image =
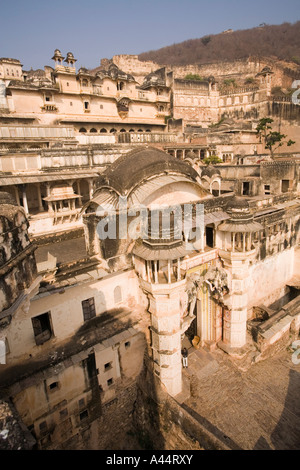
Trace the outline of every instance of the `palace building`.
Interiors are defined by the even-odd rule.
[[[231,443],[203,422],[197,422],[185,403],[192,393],[192,380],[182,365],[182,348],[213,355],[217,352],[235,361],[246,361],[253,367],[298,338],[300,325],[299,268],[299,161],[297,152],[284,151],[271,160],[249,123],[233,116],[239,105],[241,114],[253,115],[257,102],[262,113],[268,98],[272,74],[270,69],[260,70],[258,89],[240,91],[247,99],[238,100],[233,92],[230,104],[213,77],[194,83],[179,77],[165,68],[155,69],[141,76],[122,71],[113,61],[104,61],[93,71],[81,68],[76,72],[76,60],[70,51],[64,57],[57,48],[54,53],[55,68],[25,72],[18,60],[0,58],[1,95],[0,100],[0,272],[0,447],[12,449],[128,449],[137,444],[145,448],[146,436],[154,436],[172,426],[169,436],[165,432],[165,449],[231,449]],[[233,111],[216,130],[207,126],[220,119],[227,106]],[[220,155],[223,164],[205,164],[205,157]]]

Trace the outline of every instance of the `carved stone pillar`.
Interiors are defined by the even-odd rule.
[[[222,251],[220,254],[225,266],[231,274],[231,285],[229,298],[226,303],[226,308],[224,312],[223,333],[223,340],[222,344],[227,352],[234,352],[234,349],[241,348],[246,345],[246,335],[247,329],[246,325],[247,319],[247,307],[248,303],[247,282],[249,275],[249,258],[246,252],[239,252],[227,253]]]
[[[166,285],[159,285],[155,284],[156,288],[147,294],[150,301],[151,325],[152,339],[153,361],[154,372],[163,384],[170,395],[175,396],[182,391],[182,370],[181,347],[181,314],[180,297],[184,288],[184,281],[174,289]]]

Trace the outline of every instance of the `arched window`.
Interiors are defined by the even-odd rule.
[[[83,128],[80,128],[79,132],[85,133],[88,131],[86,129],[82,127]]]
[[[146,129],[146,132],[151,132],[151,130],[150,129]]]
[[[125,86],[124,82],[118,82],[117,85],[117,90],[123,90]]]
[[[107,130],[104,128],[103,127],[100,131],[100,133],[107,133]]]
[[[122,291],[120,286],[116,286],[114,290],[114,303],[116,304],[122,302]]]
[[[112,128],[110,131],[110,133],[114,133],[117,132],[115,128]]]
[[[138,129],[138,132],[143,132],[143,130],[142,129]]]
[[[91,128],[93,129],[90,129],[90,133],[97,133],[97,130],[95,128]]]
[[[129,132],[135,132],[134,129],[130,129]]]
[[[123,128],[119,131],[121,132],[125,132],[127,131]]]

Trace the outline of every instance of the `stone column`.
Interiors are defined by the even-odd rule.
[[[200,234],[200,251],[203,252],[204,252],[205,248],[205,233],[204,228],[202,228]]]
[[[19,194],[18,186],[16,184],[14,187],[15,192],[15,196],[17,204],[20,205],[20,201]]]
[[[150,271],[149,262],[150,261],[146,260],[147,274],[147,278],[149,283],[151,282],[151,278]]]
[[[252,246],[252,233],[250,233],[252,232],[248,233],[247,246],[247,251],[250,251]]]
[[[41,193],[40,183],[37,183],[37,191],[38,203],[39,211],[43,212],[44,210],[42,202]]]
[[[148,295],[150,302],[149,310],[151,314],[151,326],[152,340],[153,360],[154,374],[156,374],[171,396],[175,396],[182,391],[182,373],[181,350],[181,334],[180,297],[183,287],[181,286],[174,290],[169,288],[164,284],[160,285],[154,284],[158,287]],[[161,287],[161,293],[157,290]],[[169,292],[166,299],[166,291]]]
[[[91,147],[88,147],[87,153],[88,163],[90,168],[93,167],[93,159],[94,153]]]
[[[23,206],[25,210],[25,213],[28,214],[29,214],[28,205],[26,190],[26,185],[23,185],[22,188],[22,192]]]
[[[181,277],[181,269],[180,262],[180,258],[178,258],[177,263],[177,281],[180,281]]]
[[[236,234],[234,231],[232,234],[232,252],[235,252],[235,242]]]
[[[158,276],[157,265],[157,261],[154,261],[154,273],[155,283],[158,283]]]
[[[248,291],[247,287],[249,274],[249,257],[247,252],[226,252],[220,250],[220,256],[224,264],[224,268],[230,272],[231,282],[230,290],[228,298],[226,301],[226,309],[224,314],[223,333],[223,340],[220,346],[227,352],[234,354],[246,345],[247,319]]]
[[[77,185],[77,193],[80,197],[81,196],[80,181],[81,180],[78,180],[76,181]],[[82,202],[81,198],[82,197],[78,198],[78,206],[80,207],[82,206]]]
[[[46,195],[47,197],[50,196],[51,191],[50,190],[50,184],[51,183],[47,182],[45,184],[46,191]],[[49,201],[47,201],[48,212],[54,212],[53,206],[51,202]]]
[[[45,183],[46,191],[46,195],[47,197],[50,196],[50,183],[48,182]]]
[[[93,196],[93,180],[88,179],[89,193],[89,199],[91,200]]]
[[[171,270],[170,263],[171,263],[169,259],[168,262],[168,283],[171,284]]]
[[[47,202],[48,206],[48,211],[52,213],[54,212],[53,206],[51,201],[49,201]]]

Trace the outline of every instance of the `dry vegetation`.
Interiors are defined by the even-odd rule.
[[[295,23],[284,23],[280,25],[265,25],[246,30],[240,30],[232,32],[205,36],[201,38],[189,40],[153,51],[146,52],[139,55],[139,59],[145,61],[150,60],[160,64],[177,65],[200,64],[222,61],[230,61],[251,56],[261,56],[278,58],[282,60],[293,61],[300,66],[300,20]]]

